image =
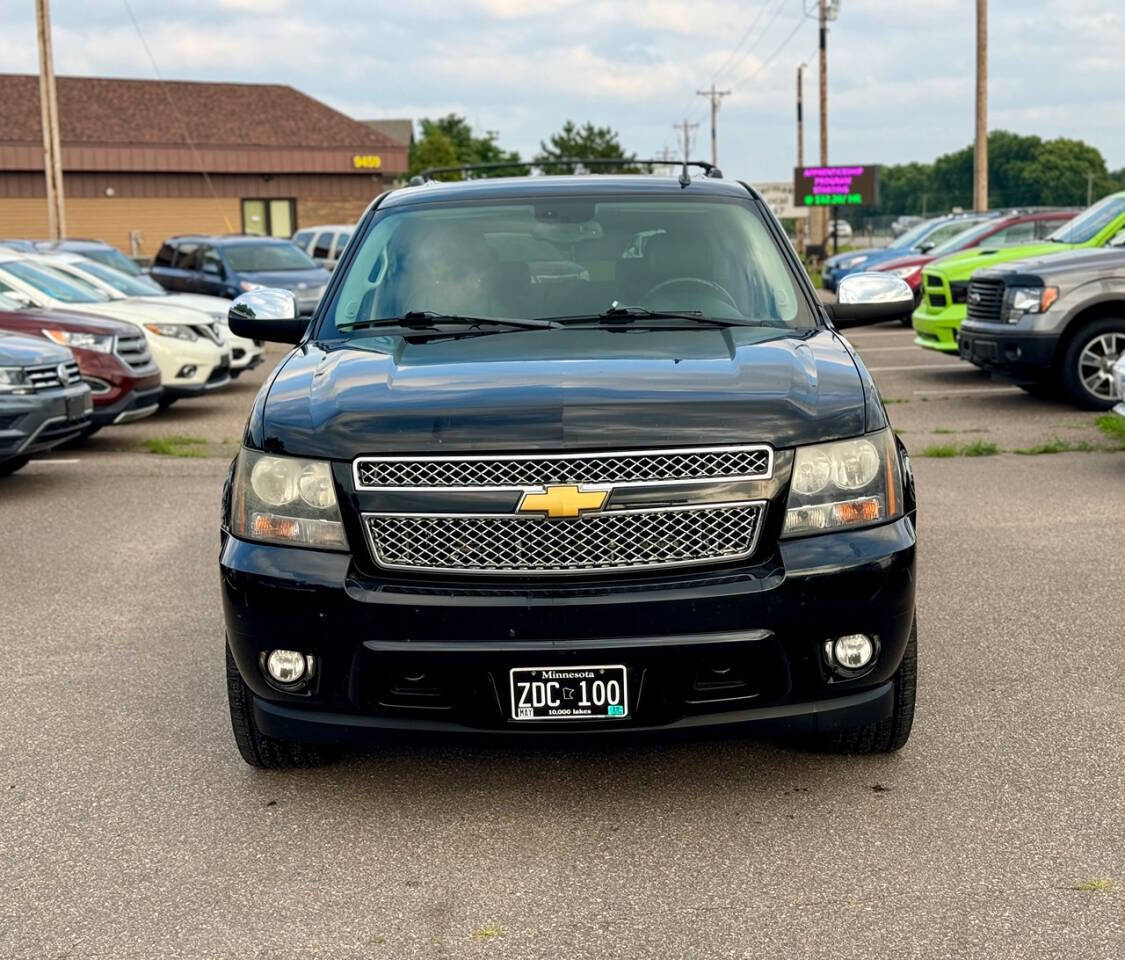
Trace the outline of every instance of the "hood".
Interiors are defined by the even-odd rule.
[[[888,271],[908,267],[922,267],[936,259],[933,256],[925,254],[911,254],[909,255],[901,256],[879,263],[877,267],[878,271]]]
[[[832,331],[786,332],[760,327],[719,330],[613,332],[590,330],[516,332],[425,343],[394,337],[370,338],[335,347],[311,343],[295,350],[284,362],[268,392],[260,420],[262,434],[249,437],[267,450],[334,459],[381,452],[418,453],[592,449],[767,442],[779,447],[860,434],[865,430],[865,397],[858,370],[840,339]]]
[[[291,290],[296,293],[308,291],[325,286],[331,277],[330,272],[320,267],[307,269],[284,271],[254,272],[239,272],[238,279],[260,284],[267,287],[274,287]]]
[[[855,250],[835,255],[827,260],[826,264],[839,268],[859,270],[867,268],[875,264],[880,264],[888,260],[904,255],[907,251],[901,249],[883,248],[876,248],[867,250]],[[851,266],[845,266],[850,260],[863,257],[862,262]]]
[[[1044,256],[1035,256],[1004,265],[1002,269],[989,270],[989,275],[996,276],[1013,274],[1024,275],[1037,275],[1055,277],[1067,273],[1082,273],[1094,271],[1100,276],[1125,275],[1125,248],[1079,248]]]
[[[161,302],[153,302],[142,298],[130,299],[95,303],[69,304],[67,309],[74,312],[112,318],[136,324],[153,323],[174,323],[193,325],[211,321],[197,311],[165,305]]]
[[[205,312],[209,317],[218,318],[225,324],[232,301],[226,298],[202,294],[186,293],[170,293],[165,296],[146,297],[145,299],[158,304],[165,304]]]
[[[139,331],[134,323],[126,323],[106,317],[97,317],[65,310],[29,308],[14,313],[0,312],[0,327],[11,330],[34,330],[36,336],[42,328],[51,327],[79,332],[102,333],[120,336],[133,336]]]
[[[0,365],[17,366],[28,366],[52,363],[56,364],[74,360],[73,355],[70,350],[43,338],[12,333],[0,329]]]
[[[940,273],[949,280],[967,280],[976,270],[1033,256],[1065,252],[1071,248],[1064,244],[1050,242],[1004,247],[989,247],[984,245],[957,252],[942,258],[931,265],[934,270]]]

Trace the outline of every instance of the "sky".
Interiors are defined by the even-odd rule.
[[[719,161],[726,175],[753,180],[789,179],[796,161],[795,90],[797,64],[805,60],[805,162],[818,160],[817,26],[804,12],[815,0],[322,0],[200,0],[174,5],[162,0],[50,0],[57,74],[152,78],[155,74],[126,10],[130,3],[162,75],[168,79],[287,83],[356,118],[421,117],[460,113],[477,129],[499,131],[500,144],[528,156],[568,119],[614,127],[627,150],[643,156],[679,148],[676,122],[698,122],[692,157],[710,159],[708,103],[694,92],[712,84],[731,91],[718,111]],[[842,0],[828,39],[829,161],[844,164],[926,161],[971,143],[974,125],[975,0]],[[1111,170],[1125,167],[1125,7],[1121,0],[990,0],[989,126],[1022,133],[1083,139],[1101,150]],[[37,71],[33,0],[0,2],[0,71]]]

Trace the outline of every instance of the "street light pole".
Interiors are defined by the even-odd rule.
[[[50,239],[57,240],[66,236],[66,224],[56,88],[54,75],[50,27],[49,0],[36,0],[36,11],[40,72],[41,116],[44,144],[44,162],[48,211],[48,227]]]
[[[987,0],[976,0],[976,125],[974,151],[974,175],[973,208],[978,211],[987,210],[989,206],[988,195],[988,143],[987,120]]]

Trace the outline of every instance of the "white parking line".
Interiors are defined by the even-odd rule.
[[[868,367],[869,372],[921,371],[930,370],[946,370],[963,369],[960,363],[951,359],[949,362],[939,364],[917,365],[882,366],[883,367],[874,366]],[[976,371],[963,370],[967,373]]]
[[[81,459],[38,459],[38,458],[32,461],[33,463],[43,465],[51,465],[72,464],[79,463]]]
[[[931,394],[936,394],[944,396],[993,393],[1019,393],[1023,392],[1017,387],[998,386],[992,387],[968,388],[941,389],[937,388],[918,390],[913,391],[914,395]]]
[[[900,346],[859,347],[856,349],[861,353],[886,352],[912,350],[920,349],[910,342]]]

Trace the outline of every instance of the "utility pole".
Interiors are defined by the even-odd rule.
[[[691,131],[698,127],[699,123],[690,123],[685,119],[681,124],[674,124],[673,128],[681,132],[682,136],[683,150],[683,159],[685,163],[690,160]]]
[[[55,240],[66,237],[66,225],[57,100],[50,31],[49,0],[36,0],[36,11],[40,72],[41,116],[43,131],[49,238]]]
[[[711,141],[712,165],[718,167],[717,148],[717,115],[722,97],[729,96],[732,90],[717,90],[713,80],[709,90],[696,91],[697,95],[709,98],[710,103],[711,131]]]
[[[974,154],[974,175],[973,206],[974,210],[981,211],[988,209],[988,163],[987,98],[987,0],[976,0],[976,124]]]
[[[819,26],[819,126],[820,166],[828,166],[827,85],[827,55],[826,44],[828,16],[828,0],[819,0],[818,20]],[[817,211],[816,238],[818,242],[826,247],[827,243],[827,210]]]
[[[806,64],[802,63],[797,66],[796,89],[797,150],[796,165],[799,169],[804,165],[803,155],[803,74]],[[803,257],[805,253],[805,220],[797,217],[795,225],[796,248],[799,255]],[[793,202],[796,203],[796,195]]]

